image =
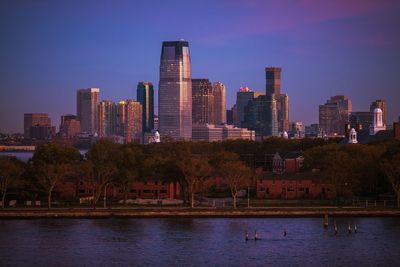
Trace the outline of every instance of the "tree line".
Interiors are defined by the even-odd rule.
[[[65,180],[84,181],[92,186],[93,207],[97,204],[102,193],[108,184],[117,185],[123,192],[125,205],[131,184],[136,181],[154,180],[168,182],[178,182],[181,187],[181,191],[184,202],[194,207],[196,194],[205,180],[214,177],[221,177],[228,186],[235,208],[238,191],[254,184],[255,172],[259,162],[265,163],[265,159],[277,152],[303,151],[305,159],[302,171],[309,171],[314,179],[333,184],[339,197],[370,195],[395,192],[399,208],[400,206],[400,141],[393,140],[365,145],[359,144],[338,145],[338,140],[307,139],[289,140],[279,138],[270,138],[262,142],[240,140],[208,143],[209,142],[169,142],[145,145],[132,144],[117,144],[107,139],[98,140],[83,156],[75,147],[55,142],[51,142],[37,147],[31,159],[26,164],[14,158],[6,157],[0,158],[0,186],[4,208],[6,195],[11,191],[23,197],[46,195],[49,209],[51,206],[54,190],[59,183]]]

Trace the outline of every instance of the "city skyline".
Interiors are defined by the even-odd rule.
[[[392,1],[383,3],[360,1],[345,2],[299,1],[289,5],[273,1],[236,2],[232,1],[193,3],[189,6],[179,5],[174,11],[167,3],[159,2],[155,5],[140,3],[126,3],[124,7],[101,1],[95,3],[90,1],[85,3],[71,2],[50,3],[12,2],[0,3],[0,32],[8,38],[0,44],[0,54],[3,60],[0,64],[1,81],[0,86],[0,132],[23,132],[23,113],[48,113],[54,125],[59,125],[60,115],[74,113],[76,89],[98,87],[102,91],[99,100],[137,99],[135,93],[137,81],[148,80],[154,84],[156,104],[158,96],[159,45],[165,40],[175,40],[183,38],[191,43],[192,77],[203,77],[226,84],[227,109],[231,108],[235,100],[236,93],[241,86],[247,86],[254,91],[265,91],[264,68],[268,66],[282,67],[282,90],[290,96],[290,121],[302,121],[305,125],[318,122],[318,106],[333,95],[346,95],[353,101],[353,112],[369,111],[369,104],[377,99],[386,99],[389,124],[400,116],[399,93],[400,78],[395,71],[400,68],[399,37],[396,30],[400,25],[397,15],[400,4]],[[194,28],[201,10],[210,12],[211,22],[202,22],[201,27]],[[141,11],[149,10],[156,14],[149,23],[140,22]],[[175,14],[182,14],[186,20],[183,25],[180,19],[174,19]],[[172,13],[164,14],[162,9],[168,9]],[[90,20],[85,23],[81,20],[88,16]]]

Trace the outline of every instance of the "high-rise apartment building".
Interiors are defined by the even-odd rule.
[[[136,101],[132,100],[127,100],[125,104],[125,109],[124,114],[125,118],[124,125],[124,132],[125,142],[128,143],[135,141],[140,142],[142,142],[142,107],[140,103]]]
[[[170,42],[163,42],[162,46],[160,68],[159,95],[159,129],[161,136],[169,136],[175,139],[191,140],[192,132],[192,92],[191,69],[191,63],[189,49],[189,43],[186,41],[172,41]]]
[[[289,98],[288,94],[281,93],[281,73],[282,69],[277,67],[265,67],[266,81],[266,94],[273,94],[276,100],[277,104],[277,109],[278,131],[282,133],[289,130]]]
[[[154,91],[152,83],[148,82],[139,82],[137,86],[137,101],[141,103],[142,107],[142,131],[145,133],[151,132],[154,128]]]
[[[223,124],[227,123],[226,112],[226,88],[224,84],[220,82],[215,82],[213,85],[214,105],[213,104],[214,112],[214,123],[218,125],[219,124]]]
[[[349,120],[349,115],[352,111],[352,104],[351,100],[347,97],[342,95],[332,96],[324,105],[319,105],[319,124],[321,129],[328,135],[345,135],[345,125]]]
[[[80,121],[81,125],[81,130],[89,134],[93,134],[97,133],[98,129],[98,104],[99,92],[100,92],[99,88],[89,88],[87,89],[81,89],[77,91],[77,116]]]
[[[126,111],[126,101],[119,101],[116,106],[117,111],[116,114],[116,135],[120,136],[124,136],[125,134],[125,129]]]
[[[382,110],[383,124],[386,125],[388,124],[387,119],[387,108],[386,101],[384,100],[375,100],[377,101],[373,101],[370,106],[370,111],[372,115],[374,111],[377,107],[378,108]]]
[[[117,117],[117,107],[114,102],[106,100],[104,100],[99,103],[98,107],[99,119],[98,135],[101,137],[109,137],[113,135],[115,135],[116,131]]]
[[[214,109],[213,111],[214,101],[213,88],[211,82],[207,79],[192,79],[192,123],[197,124],[214,123]]]
[[[38,135],[42,135],[41,132],[45,132],[46,131],[50,134],[52,133],[51,124],[51,120],[47,113],[25,113],[24,116],[24,138],[27,139],[33,139],[31,138],[40,139],[47,139],[47,137],[45,138],[38,138]],[[49,128],[47,130],[44,128]]]

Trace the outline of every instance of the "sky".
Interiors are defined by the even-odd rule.
[[[318,123],[318,105],[325,103],[329,97],[344,94],[352,100],[354,111],[368,111],[370,103],[377,99],[387,100],[389,122],[397,120],[400,110],[400,1],[338,0],[302,0],[184,1],[163,0],[131,1],[60,1],[34,1],[2,0],[0,7],[0,133],[23,132],[23,113],[48,113],[58,129],[61,114],[76,114],[76,90],[81,88],[100,87],[100,99],[119,100],[136,98],[136,86],[139,81],[149,81],[153,83],[157,102],[161,42],[183,39],[189,41],[193,78],[209,78],[212,82],[220,81],[227,85],[227,109],[236,101],[236,93],[241,86],[246,86],[255,91],[265,91],[265,67],[273,66],[282,68],[282,92],[289,93],[290,107],[290,121],[301,121],[305,124]]]

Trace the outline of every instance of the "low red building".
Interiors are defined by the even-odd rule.
[[[257,198],[280,199],[332,199],[336,197],[335,189],[331,185],[314,181],[311,177],[312,173],[296,173],[280,175],[269,173],[258,179],[256,186],[256,194]]]
[[[135,182],[131,184],[128,194],[128,199],[134,199],[138,198],[147,199],[175,199],[180,198],[180,187],[179,183],[155,181],[147,181],[145,182]],[[69,181],[63,181],[58,183],[53,194],[61,199],[74,199],[84,197],[89,197],[93,195],[93,191],[97,187],[90,183],[82,181],[77,182]],[[106,188],[106,192],[107,198],[111,198],[124,199],[124,194],[122,188],[117,184],[109,183]],[[104,194],[102,191],[101,198]]]

